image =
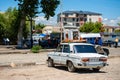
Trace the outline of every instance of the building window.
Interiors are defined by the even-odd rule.
[[[68,25],[66,24],[68,23],[63,23],[64,26]]]
[[[66,21],[66,18],[64,18],[64,21]]]
[[[77,22],[80,20],[77,18],[76,21]]]
[[[76,26],[80,26],[79,23],[76,23]]]
[[[65,14],[65,17],[68,17],[68,14]]]
[[[67,18],[67,22],[73,22],[72,18]]]
[[[92,22],[92,20],[93,19],[89,18],[89,22]]]
[[[113,28],[112,31],[113,32],[116,30]]]
[[[80,18],[80,21],[83,21],[83,18]]]
[[[75,21],[75,18],[73,18],[73,21]]]

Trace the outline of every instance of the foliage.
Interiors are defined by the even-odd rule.
[[[10,7],[5,11],[7,12],[1,13],[0,14],[0,39],[1,41],[0,42],[2,42],[3,38],[7,37],[8,38],[9,38],[11,43],[14,44],[16,44],[18,31],[20,19],[19,17],[20,17],[18,14],[18,10],[16,8],[12,8]],[[27,35],[29,31],[28,32],[28,27],[26,24],[26,28],[25,26],[23,30],[23,35],[24,37],[27,36]]]
[[[104,32],[104,28],[102,27],[102,23],[98,22],[94,23],[92,22],[88,22],[84,24],[82,24],[84,25],[80,27],[80,32],[84,32],[88,33],[92,32],[93,33]]]
[[[8,25],[7,26],[6,33],[7,37],[11,40],[13,40],[12,43],[16,43],[15,42],[13,42],[17,40],[18,26],[19,26],[17,22],[16,23],[18,16],[18,12],[16,8],[13,8],[9,7],[5,13],[7,19]]]
[[[36,29],[42,29],[46,26],[45,25],[40,23],[36,25],[35,28]]]
[[[120,27],[120,22],[118,23],[117,23]]]
[[[38,45],[34,45],[31,50],[33,53],[39,53],[39,50],[43,48],[42,47]]]
[[[36,14],[39,13],[44,13],[45,14],[45,18],[49,19],[50,17],[55,15],[54,10],[55,12],[55,10],[58,6],[60,4],[60,0],[16,0],[14,1],[18,1],[19,9],[20,13],[26,15],[24,16],[35,17]],[[40,6],[42,10],[40,11],[38,11],[38,9]]]
[[[120,29],[118,29],[114,31],[116,32],[114,33],[120,33]]]
[[[42,33],[42,29],[46,26],[45,25],[40,23],[35,26],[35,31],[38,33]]]
[[[1,14],[0,15],[0,33],[1,37],[0,35],[1,40],[6,37],[12,40],[15,40],[13,39],[17,37],[14,35],[17,35],[17,29],[19,29],[14,26],[16,21],[17,16],[17,12],[16,8],[13,8],[9,7],[6,12],[5,12]],[[2,16],[2,17],[1,18],[1,16]]]
[[[18,35],[18,46],[20,46],[21,48],[22,44],[23,33],[23,29],[25,26],[26,16],[27,18],[28,16],[29,20],[33,20],[31,19],[36,16],[37,13],[39,13],[38,9],[39,7],[40,6],[42,10],[41,11],[40,13],[44,13],[45,14],[45,18],[50,19],[48,18],[55,15],[55,13],[54,12],[57,7],[58,6],[60,1],[58,0],[16,0],[14,1],[18,1],[19,10],[20,20],[21,18],[20,22],[20,26],[18,32],[19,30]]]
[[[45,19],[46,17],[48,21],[49,17],[50,19],[50,16],[54,16],[56,14],[54,12],[58,5],[59,5],[60,1],[58,0],[41,0],[40,5],[41,9],[42,7],[42,11],[45,15]]]
[[[0,40],[2,40],[2,39],[5,35],[4,36],[6,25],[7,27],[6,22],[5,15],[1,13],[0,14]]]

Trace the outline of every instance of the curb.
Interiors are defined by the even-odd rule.
[[[34,62],[20,63],[15,63],[11,62],[10,64],[6,64],[0,65],[0,67],[12,67],[12,68],[25,66],[36,65],[36,63]]]
[[[3,50],[5,51],[0,51],[0,55],[3,54],[23,54],[32,53],[31,50]],[[50,52],[56,50],[54,49],[43,49],[39,51],[39,53],[42,52]]]

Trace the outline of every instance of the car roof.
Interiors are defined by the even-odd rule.
[[[95,46],[93,44],[87,43],[83,43],[77,42],[79,43],[76,42],[74,43],[60,43],[60,45],[69,45],[70,47],[70,51],[73,51],[73,46],[76,45],[86,45]]]
[[[92,45],[94,44],[86,43],[61,43],[59,44],[66,45]]]

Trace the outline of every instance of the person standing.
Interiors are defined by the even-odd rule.
[[[99,39],[100,38],[96,37],[94,43],[94,44],[98,45]]]
[[[6,38],[6,44],[9,45],[10,43],[10,42],[9,38]]]
[[[115,48],[119,47],[118,46],[118,41],[119,41],[117,37],[115,40]]]

